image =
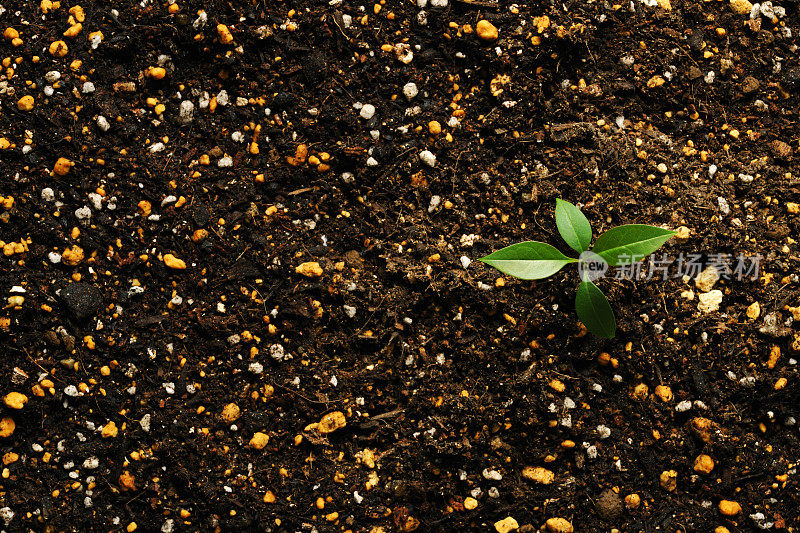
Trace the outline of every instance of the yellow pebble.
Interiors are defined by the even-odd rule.
[[[78,23],[74,24],[63,33],[63,36],[71,38],[76,37],[82,30],[82,24],[78,22]]]
[[[113,421],[109,421],[103,428],[100,435],[104,438],[115,438],[118,434],[118,429],[116,425]]]
[[[340,411],[334,411],[323,416],[317,427],[318,433],[325,434],[331,433],[346,426],[346,419],[344,414]]]
[[[15,424],[14,420],[10,417],[4,417],[0,422],[0,437],[7,437],[13,434],[15,430]]]
[[[510,516],[494,523],[495,530],[499,533],[508,533],[517,530],[519,526],[518,522],[512,517]]]
[[[323,270],[318,262],[304,262],[296,267],[295,271],[297,273],[310,278],[317,278],[323,276]]]
[[[67,174],[75,163],[61,156],[56,162],[53,171],[53,173],[59,176],[63,176]]]
[[[4,398],[4,402],[7,407],[18,410],[24,407],[28,400],[27,396],[23,394],[16,392],[9,392]]]
[[[741,508],[740,504],[734,501],[726,500],[720,500],[718,507],[720,512],[725,516],[735,516],[741,512]]]
[[[705,474],[709,474],[714,469],[715,463],[713,459],[709,456],[705,454],[701,454],[696,458],[693,467],[693,471]]]
[[[219,39],[222,44],[230,44],[234,41],[232,34],[227,26],[222,24],[217,24],[217,31]]]
[[[222,417],[226,422],[231,423],[238,419],[240,415],[240,409],[236,403],[230,403],[225,405],[222,412]]]
[[[19,99],[17,104],[18,109],[22,111],[31,111],[34,107],[34,100],[33,96],[27,95]]]
[[[546,521],[546,527],[549,533],[574,533],[574,529],[572,524],[567,520],[563,518],[558,517],[556,518],[551,518]]]
[[[542,467],[533,467],[527,466],[522,471],[522,475],[525,479],[546,485],[550,484],[554,481],[555,477],[554,473],[551,471]]]
[[[267,444],[269,439],[268,435],[262,432],[258,432],[254,434],[249,443],[250,447],[258,450],[262,450]]]
[[[662,385],[655,386],[655,394],[660,400],[664,402],[668,402],[672,400],[673,394],[670,387]]]
[[[639,495],[635,493],[631,493],[625,497],[625,502],[628,508],[633,509],[637,509],[641,502],[641,499]]]
[[[165,254],[163,257],[164,264],[169,268],[177,270],[181,270],[186,269],[186,263],[182,260],[176,257],[172,254]]]
[[[57,40],[50,44],[48,49],[50,54],[56,57],[64,57],[68,52],[68,47],[66,43],[62,40]]]
[[[161,67],[153,67],[149,69],[148,73],[151,78],[158,80],[160,80],[164,78],[166,74],[166,70]]]
[[[498,37],[498,30],[493,24],[486,20],[479,20],[476,26],[476,30],[479,38],[485,41],[495,41]]]

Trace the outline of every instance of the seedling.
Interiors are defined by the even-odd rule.
[[[555,216],[557,229],[568,246],[580,254],[578,258],[568,257],[549,244],[536,241],[521,242],[496,251],[480,260],[504,273],[523,280],[533,280],[546,278],[556,273],[568,264],[577,263],[581,281],[576,292],[575,306],[578,317],[591,333],[604,338],[613,338],[616,331],[616,320],[612,309],[607,299],[593,281],[603,275],[609,266],[619,266],[638,262],[657,250],[677,232],[649,225],[639,224],[622,225],[611,229],[599,236],[591,250],[592,230],[589,221],[577,207],[566,201],[557,198]]]

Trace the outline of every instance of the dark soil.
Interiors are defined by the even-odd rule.
[[[651,8],[640,2],[501,3],[455,0],[420,9],[415,3],[185,1],[175,9],[163,3],[88,1],[71,15],[83,25],[76,37],[66,37],[73,0],[43,13],[39,3],[3,0],[0,15],[4,35],[0,84],[0,241],[0,288],[9,305],[0,312],[2,393],[19,392],[29,399],[21,410],[2,404],[3,454],[0,513],[8,531],[494,531],[496,522],[511,516],[523,532],[563,517],[579,532],[792,529],[800,527],[797,332],[790,307],[800,305],[797,234],[800,61],[797,52],[797,3],[786,0],[775,18],[737,13],[724,1],[682,2]],[[720,280],[723,300],[718,311],[698,312],[699,291],[690,279],[601,280],[619,320],[617,337],[609,342],[587,335],[574,314],[574,269],[535,283],[505,278],[476,259],[520,240],[541,240],[566,250],[551,221],[556,197],[581,205],[597,233],[623,223],[689,228],[689,238],[671,240],[662,251],[674,258],[682,253],[763,255],[760,280]],[[523,478],[524,467],[544,467],[555,475],[550,485]],[[499,39],[487,43],[474,32],[480,19],[499,29]],[[693,470],[701,453],[714,459],[710,474]],[[736,517],[720,514],[721,499],[742,505]],[[659,478],[670,469],[677,473],[675,490],[665,490]],[[297,266],[318,262],[322,276],[303,276]],[[47,51],[60,38],[69,46],[63,58]],[[270,437],[263,450],[249,444],[258,431]],[[433,168],[419,158],[426,149],[437,157]],[[26,94],[35,98],[32,111],[17,103]],[[403,90],[411,81],[419,92],[409,101]],[[656,397],[656,386],[670,387],[672,397]],[[179,116],[183,101],[193,103],[192,115]],[[745,314],[754,301],[761,307],[756,319]],[[95,50],[88,34],[103,32]]]

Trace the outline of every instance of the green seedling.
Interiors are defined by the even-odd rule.
[[[575,205],[557,198],[555,216],[557,229],[568,246],[581,255],[577,258],[568,257],[550,244],[536,241],[521,242],[496,251],[480,260],[504,273],[523,280],[533,280],[546,278],[556,273],[568,264],[577,263],[581,282],[577,290],[575,304],[578,317],[590,332],[599,337],[613,338],[616,331],[616,319],[607,298],[593,282],[605,273],[609,266],[619,266],[638,262],[657,250],[677,232],[649,225],[637,224],[622,225],[611,229],[599,236],[591,250],[592,232],[591,225],[583,213]]]

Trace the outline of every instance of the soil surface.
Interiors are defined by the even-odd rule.
[[[493,2],[489,0],[204,2],[0,0],[0,235],[1,245],[0,522],[9,531],[384,531],[710,532],[800,528],[798,413],[800,409],[798,245],[800,68],[797,2],[701,1]],[[552,222],[556,197],[580,205],[597,234],[619,224],[642,223],[682,230],[661,251],[674,261],[666,278],[599,280],[617,315],[618,335],[608,342],[589,335],[574,316],[575,270],[533,283],[505,277],[476,259],[511,243],[537,239],[567,251]],[[695,254],[703,269],[722,254],[762,256],[758,278],[695,281],[679,271],[679,254]]]

